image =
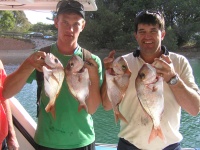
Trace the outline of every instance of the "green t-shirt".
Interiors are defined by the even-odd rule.
[[[42,89],[39,111],[38,122],[36,131],[34,139],[37,144],[47,147],[61,149],[69,149],[81,147],[91,144],[95,140],[95,136],[92,116],[83,109],[78,113],[78,106],[79,104],[70,93],[67,86],[66,79],[64,79],[60,92],[56,100],[55,106],[56,114],[56,119],[53,119],[51,113],[46,113],[45,108],[49,101],[49,98],[45,94],[44,89]],[[71,57],[71,55],[63,55],[59,53],[56,44],[53,44],[50,51],[60,60],[64,67],[65,67],[68,61]],[[101,85],[102,83],[102,66],[100,58],[92,53],[92,58],[97,62],[99,69],[98,69],[100,80]],[[78,46],[74,53],[76,55],[82,56],[81,48]],[[29,78],[27,82],[31,82],[36,77],[34,72]]]

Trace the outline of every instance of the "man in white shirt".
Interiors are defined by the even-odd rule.
[[[191,67],[188,61],[185,57],[168,51],[165,46],[161,46],[161,42],[165,36],[165,23],[163,15],[157,11],[142,11],[136,16],[135,23],[135,30],[134,34],[139,46],[139,49],[132,53],[123,56],[127,62],[129,67],[132,72],[129,85],[124,98],[119,105],[119,110],[129,123],[121,121],[120,126],[118,150],[136,150],[140,149],[145,150],[180,150],[181,148],[180,143],[183,137],[179,131],[181,114],[181,108],[193,116],[198,115],[200,106],[200,96],[198,93],[198,87],[195,82]],[[148,140],[153,124],[150,118],[145,117],[146,114],[138,99],[135,87],[135,80],[141,67],[146,63],[152,64],[153,62],[157,62],[161,64],[162,68],[156,68],[157,76],[162,76],[164,80],[163,82],[164,110],[162,116],[160,125],[166,140],[164,141],[157,137],[149,143]],[[102,101],[105,110],[110,110],[112,107],[107,95],[105,78],[101,89]],[[104,59],[104,63],[105,69],[108,69],[108,64],[113,62],[115,52],[111,52],[108,57]]]

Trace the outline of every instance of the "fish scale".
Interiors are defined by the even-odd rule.
[[[147,63],[145,63],[140,69],[136,78],[135,84],[138,98],[143,109],[149,115],[152,120],[153,125],[152,130],[150,134],[148,142],[150,143],[150,142],[158,136],[165,142],[165,136],[164,136],[162,131],[160,125],[161,116],[164,110],[164,105],[163,86],[163,78],[156,75],[156,69],[151,65]]]
[[[123,57],[119,57],[115,59],[112,64],[112,68],[106,70],[105,73],[106,80],[107,84],[107,94],[112,106],[114,113],[115,118],[115,122],[117,123],[119,119],[124,121],[124,122],[128,123],[128,122],[124,116],[120,113],[119,109],[119,105],[123,99],[125,95],[125,93],[127,89],[129,84],[129,80],[131,75],[131,72],[126,61]]]
[[[90,83],[88,70],[85,66],[84,68],[84,62],[79,56],[75,55],[73,55],[68,62],[66,67],[65,68],[66,81],[69,88],[69,90],[76,100],[79,102],[78,111],[81,111],[81,109],[85,109],[88,113],[88,108],[86,104],[86,101],[89,96],[89,89]]]
[[[45,63],[50,67],[43,66],[44,80],[44,87],[45,93],[49,98],[50,99],[48,105],[47,103],[46,109],[45,107],[46,112],[51,112],[52,116],[55,120],[56,116],[55,111],[55,105],[56,99],[60,91],[64,78],[64,69],[62,63],[58,60],[59,59],[52,54],[48,52],[45,58]]]

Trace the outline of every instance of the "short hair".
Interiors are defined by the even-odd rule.
[[[139,31],[138,30],[138,24],[145,24],[154,25],[158,24],[159,25],[159,29],[162,31],[165,30],[165,21],[163,16],[159,11],[155,11],[145,10],[146,11],[142,11],[137,14],[134,22],[135,32]]]

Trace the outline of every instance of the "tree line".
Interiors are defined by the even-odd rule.
[[[134,31],[134,19],[137,13],[143,10],[159,10],[164,14],[166,27],[165,29],[167,34],[163,42],[163,44],[167,46],[170,51],[175,51],[182,47],[186,45],[200,46],[200,29],[199,31],[200,23],[200,0],[193,0],[191,1],[185,0],[124,0],[97,0],[96,2],[98,10],[94,12],[86,12],[86,26],[84,30],[81,34],[79,38],[80,45],[85,47],[89,49],[111,49],[132,50],[136,48],[137,44],[135,40],[133,35]],[[40,23],[33,25],[29,24],[23,20],[23,13],[16,12],[14,13],[7,13],[7,17],[3,17],[2,12],[6,12],[1,10],[0,15],[0,31],[5,27],[7,22],[14,22],[12,27],[6,29],[12,30],[21,28],[21,32],[28,32],[32,31],[45,33],[52,34],[56,35],[56,28],[52,25],[47,25]],[[20,19],[16,19],[15,20],[16,16],[20,16]],[[54,12],[52,12],[52,18],[54,18]],[[11,14],[16,15],[13,18]]]

